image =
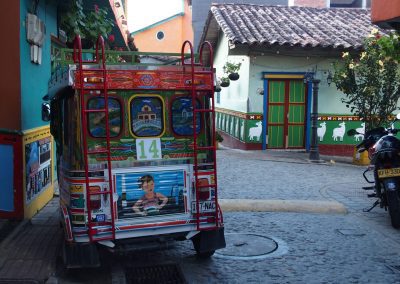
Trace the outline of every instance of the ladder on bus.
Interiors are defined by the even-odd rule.
[[[102,241],[115,239],[115,222],[113,198],[113,186],[111,168],[110,131],[109,119],[107,70],[106,71],[104,39],[100,35],[96,43],[96,48],[93,60],[82,60],[82,54],[81,37],[77,35],[74,41],[73,61],[77,66],[77,78],[79,87],[82,125],[82,134],[84,158],[84,163],[86,195],[88,236],[90,241]],[[91,113],[103,113],[105,121],[105,145],[101,149],[91,150],[88,147],[88,118]],[[93,190],[97,187],[91,186],[89,164],[89,155],[106,155],[106,166],[105,179],[108,179],[108,188],[105,190]],[[100,197],[100,201],[105,195],[109,199],[111,220],[103,219],[105,220],[93,220],[93,213],[92,215],[93,205],[92,198]],[[90,96],[104,99],[104,108],[100,109],[93,109],[87,108],[87,102],[86,98]],[[101,83],[99,88],[87,87],[88,83]],[[87,70],[83,68],[84,63],[92,66],[99,66],[96,68],[91,68]],[[99,48],[101,51],[101,59],[99,52]]]
[[[196,197],[196,204],[195,202],[196,214],[195,212],[197,230],[214,230],[222,225],[222,214],[218,202],[218,189],[216,165],[216,148],[217,150],[216,139],[215,112],[214,90],[215,92],[214,83],[213,50],[211,44],[207,41],[203,42],[200,47],[198,62],[195,62],[193,50],[193,47],[190,41],[185,41],[182,46],[181,53],[181,63],[185,71],[190,68],[191,78],[191,92],[193,115],[193,160],[194,182]],[[214,215],[215,226],[203,226],[202,220],[207,220],[210,214],[199,212],[200,202],[200,192],[202,188],[210,188],[214,190],[215,212],[211,215]],[[209,140],[209,145],[198,145],[197,120],[197,113],[205,118],[208,114],[208,120],[204,119],[204,124],[207,120],[211,123],[211,128]],[[209,151],[212,160],[211,169],[207,169],[207,172],[202,172],[202,174],[209,174],[214,177],[213,182],[204,184],[200,180],[200,175],[201,166],[199,162],[198,154],[203,151]],[[202,88],[201,90],[197,89],[196,75],[204,75],[209,77],[211,83],[210,88],[206,89]],[[203,61],[203,52],[205,47],[209,49],[210,64],[209,68],[205,68]],[[190,62],[185,62],[184,50],[187,44],[190,50]],[[199,109],[197,101],[201,96],[205,96],[203,107]]]

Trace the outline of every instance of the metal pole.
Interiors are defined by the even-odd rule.
[[[309,159],[313,161],[319,161],[318,139],[317,133],[318,107],[318,89],[319,89],[318,85],[321,81],[317,79],[313,79],[312,84],[313,82],[313,100],[311,118],[311,124],[312,122],[311,131],[311,139],[310,152]]]

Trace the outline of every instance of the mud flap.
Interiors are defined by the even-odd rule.
[[[224,227],[220,227],[215,230],[206,231],[202,231],[193,237],[192,239],[195,250],[199,253],[203,253],[211,251],[214,251],[218,249],[225,248],[226,244],[224,234]]]
[[[83,243],[85,244],[77,243],[70,243],[64,242],[63,249],[63,258],[64,264],[66,268],[75,268],[96,267],[100,267],[100,259],[98,249],[96,244],[90,243]]]

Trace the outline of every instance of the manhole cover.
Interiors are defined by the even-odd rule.
[[[143,284],[152,283],[163,283],[174,284],[187,283],[180,268],[177,264],[155,264],[147,266],[128,266],[125,270],[127,283]]]
[[[282,241],[278,239],[255,234],[248,234],[232,233],[230,234],[225,234],[226,244],[226,248],[219,250],[215,252],[215,256],[223,258],[236,259],[261,259],[269,257],[281,255],[287,252],[287,248],[286,244]]]

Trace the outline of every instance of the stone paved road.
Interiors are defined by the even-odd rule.
[[[278,199],[335,200],[344,204],[348,210],[349,214],[316,214],[271,212],[225,213],[226,234],[249,233],[270,237],[281,241],[278,245],[287,249],[285,254],[258,260],[251,259],[243,260],[222,259],[216,256],[207,261],[200,261],[195,256],[190,243],[179,243],[178,250],[152,254],[147,260],[156,259],[160,261],[176,261],[181,265],[189,283],[352,283],[400,283],[400,231],[391,228],[388,213],[378,207],[368,214],[362,211],[375,201],[366,197],[367,192],[360,188],[366,184],[362,176],[364,167],[342,164],[311,164],[306,161],[276,158],[256,152],[244,152],[232,150],[218,151],[220,198]]]
[[[210,260],[201,260],[196,257],[190,241],[180,242],[171,250],[129,255],[113,259],[114,264],[122,265],[127,264],[139,266],[166,263],[177,263],[182,269],[188,283],[400,283],[400,231],[391,228],[389,214],[379,207],[368,213],[362,211],[375,201],[366,197],[367,193],[360,188],[366,184],[362,177],[363,167],[338,163],[314,164],[307,162],[307,154],[289,153],[282,153],[278,155],[257,151],[246,152],[226,149],[218,151],[218,179],[221,199],[239,199],[308,200],[333,200],[343,203],[348,210],[348,214],[324,214],[269,212],[228,212],[224,214],[226,234],[253,234],[267,237],[278,242],[278,250],[260,259],[227,259],[214,255]],[[109,268],[105,267],[82,275],[59,275],[57,283],[109,283]],[[253,250],[264,251],[264,244],[260,242],[247,243],[249,239],[242,235],[242,240],[232,246],[253,245]]]

